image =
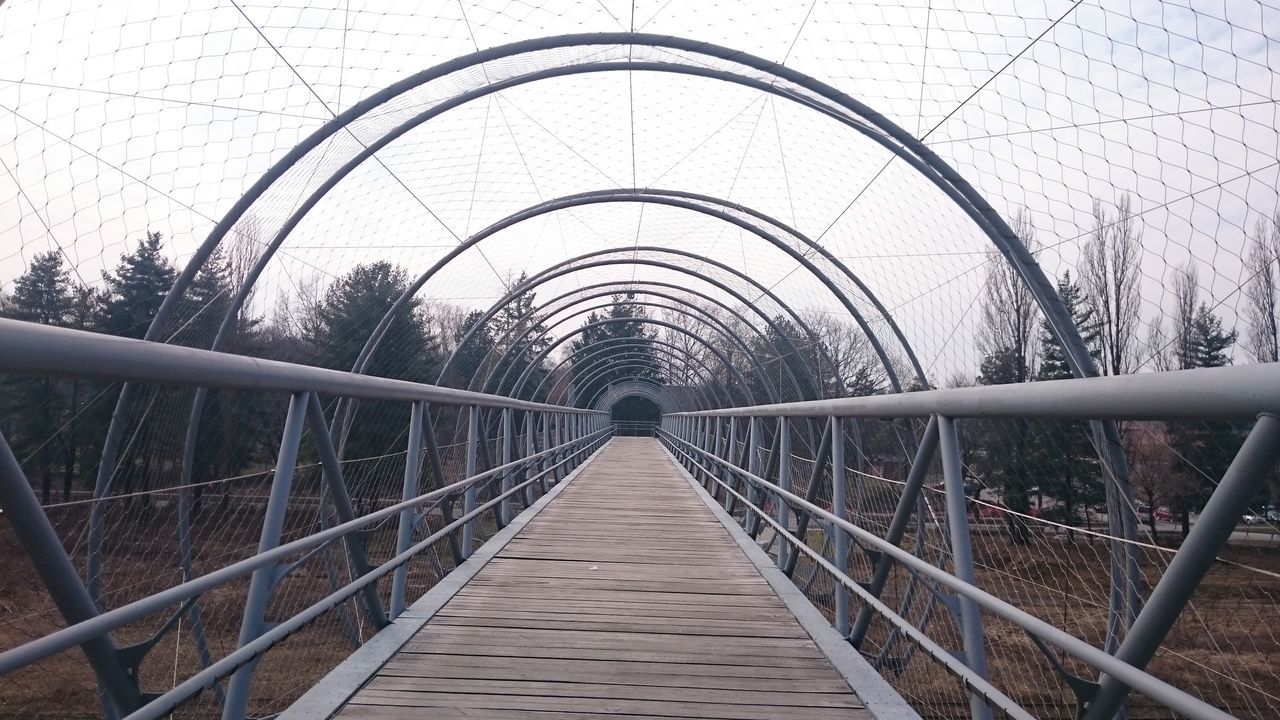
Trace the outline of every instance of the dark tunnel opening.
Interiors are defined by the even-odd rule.
[[[661,411],[657,404],[651,400],[640,396],[633,395],[622,398],[610,408],[611,421],[614,426],[615,435],[622,436],[632,436],[653,437],[661,418]]]

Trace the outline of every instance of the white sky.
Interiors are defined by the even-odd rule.
[[[1135,2],[1104,10],[1098,2],[874,2],[811,0],[761,3],[690,0],[570,2],[202,2],[9,0],[0,13],[0,287],[21,272],[34,254],[60,246],[92,283],[149,229],[163,231],[181,262],[258,176],[328,118],[397,79],[470,51],[539,36],[630,29],[707,40],[763,56],[827,81],[919,135],[1009,217],[1022,205],[1030,209],[1048,274],[1074,266],[1090,228],[1091,199],[1132,192],[1143,238],[1144,319],[1160,316],[1176,266],[1197,262],[1204,294],[1233,325],[1242,302],[1244,229],[1276,210],[1280,127],[1276,104],[1280,45],[1280,10],[1260,2]],[[540,81],[471,102],[409,133],[348,178],[295,231],[261,283],[260,304],[315,278],[322,283],[357,263],[385,257],[418,273],[465,236],[522,207],[569,193],[635,185],[704,192],[750,205],[795,225],[847,261],[891,308],[936,380],[977,366],[973,337],[986,243],[956,209],[881,148],[816,113],[752,89],[668,74],[617,72]],[[676,246],[738,266],[797,306],[837,311],[831,295],[783,255],[744,232],[687,211],[630,204],[582,208],[531,221],[498,235],[427,285],[423,295],[464,305],[488,305],[510,275],[538,270],[579,252],[635,244]],[[409,112],[482,82],[583,57],[575,50],[488,67],[433,84],[354,130],[366,143]],[[304,192],[358,147],[340,136],[253,210],[263,233],[271,234]],[[547,297],[576,285],[633,275],[631,268],[586,271],[546,288]],[[688,284],[688,278],[646,268],[643,276]],[[674,55],[637,50],[637,57],[672,59]]]

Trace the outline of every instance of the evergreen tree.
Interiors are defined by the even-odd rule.
[[[1031,475],[1030,447],[1032,443],[1030,427],[1026,420],[974,420],[967,422],[972,426],[967,443],[977,446],[970,463],[990,485],[997,489],[1005,506],[1014,513],[1029,513],[1031,492],[1035,482]],[[1025,368],[1025,352],[1015,348],[996,349],[983,359],[977,380],[978,384],[991,385],[1021,382]],[[1024,520],[1012,514],[1005,514],[1011,539],[1018,544],[1026,544],[1029,540],[1029,528]]]
[[[66,400],[67,416],[62,426],[63,468],[63,500],[69,499],[75,476],[92,479],[92,470],[96,467],[101,450],[102,431],[106,428],[111,410],[111,398],[103,383],[73,378],[66,384]],[[84,286],[78,286],[72,289],[71,307],[66,326],[74,329],[97,332],[103,328],[106,295],[103,291]]]
[[[148,232],[135,251],[122,257],[114,273],[105,274],[104,279],[108,293],[104,311],[104,328],[109,334],[140,339],[144,336],[176,277],[176,271],[170,260],[163,255],[161,232]]]
[[[486,323],[473,331],[485,313],[480,310],[475,310],[468,314],[454,332],[453,340],[458,344],[452,364],[449,377],[440,379],[445,384],[456,387],[468,387],[471,382],[480,372],[486,360],[494,348],[494,337],[491,323]],[[462,340],[471,332],[471,338],[463,345]]]
[[[658,336],[645,321],[648,317],[643,306],[628,303],[637,297],[633,292],[612,295],[613,304],[605,314],[591,313],[583,324],[588,325],[605,320],[615,321],[608,324],[585,328],[573,345],[574,352],[589,356],[572,364],[572,392],[576,404],[584,404],[596,397],[610,384],[633,378],[646,378],[660,381],[662,377],[659,361],[648,342]]]
[[[408,277],[404,269],[384,261],[357,266],[330,285],[322,297],[309,311],[303,329],[303,338],[309,350],[308,358],[312,364],[336,370],[349,371],[381,319],[408,286]],[[420,382],[434,381],[438,360],[435,340],[420,309],[420,300],[414,299],[394,315],[378,348],[366,369],[366,374]],[[406,417],[402,403],[363,402],[358,407],[359,418],[353,418],[343,444],[345,457],[355,459],[378,456],[403,449]],[[369,500],[378,490],[369,483],[353,482],[352,496]]]
[[[1190,514],[1201,509],[1241,445],[1240,433],[1231,423],[1214,421],[1200,422],[1172,422],[1167,425],[1169,443],[1181,458],[1168,493],[1171,508],[1180,518],[1183,538],[1190,532]],[[1195,295],[1191,292],[1190,302],[1183,303],[1175,319],[1175,355],[1180,369],[1224,366],[1230,363],[1229,351],[1238,338],[1236,331],[1226,331],[1220,318],[1203,302],[1194,305]]]
[[[1074,524],[1082,507],[1085,521],[1089,524],[1089,506],[1101,500],[1104,494],[1097,469],[1097,460],[1088,423],[1077,421],[1046,421],[1037,424],[1033,433],[1030,469],[1041,492],[1062,502],[1063,522]],[[1057,290],[1086,346],[1092,349],[1096,360],[1099,341],[1099,330],[1094,307],[1085,301],[1083,290],[1067,270],[1059,279]],[[1042,320],[1039,337],[1041,362],[1036,380],[1068,379],[1073,376],[1065,351],[1055,337],[1047,320]]]
[[[180,302],[176,311],[175,332],[169,342],[196,347],[207,346],[211,343],[231,306],[231,302],[236,290],[229,263],[219,247],[210,256],[197,273]],[[245,328],[234,327],[232,333],[238,333]]]
[[[541,317],[533,312],[536,302],[536,293],[524,292],[517,296],[494,316],[492,337],[495,344],[493,356],[496,364],[490,376],[490,383],[482,388],[477,388],[491,393],[507,395],[513,394],[521,374],[529,373],[520,394],[528,399],[543,399],[526,397],[547,376],[545,367],[529,368],[535,359],[550,345]],[[521,287],[527,284],[527,274],[523,273],[508,285],[510,289]]]
[[[39,468],[42,502],[50,501],[54,472],[61,466],[63,499],[69,498],[74,479],[96,445],[96,439],[89,435],[95,421],[104,419],[90,413],[89,402],[102,386],[81,380],[59,380],[49,376],[33,381],[29,378],[6,378],[0,388],[0,426],[20,459],[27,460],[27,468]],[[7,299],[0,313],[10,318],[38,324],[93,330],[98,326],[101,295],[93,290],[74,284],[59,252],[47,252],[35,256],[30,266],[15,282],[12,296]]]

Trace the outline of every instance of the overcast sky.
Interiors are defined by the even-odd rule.
[[[295,144],[328,119],[391,82],[464,53],[537,36],[630,29],[710,41],[763,56],[831,83],[921,137],[1007,216],[1028,207],[1048,274],[1073,267],[1091,229],[1091,203],[1131,192],[1143,239],[1143,315],[1148,322],[1169,309],[1172,271],[1188,261],[1198,264],[1203,293],[1233,325],[1241,308],[1246,228],[1276,211],[1280,126],[1277,115],[1280,9],[1255,2],[925,2],[659,0],[655,2],[205,2],[9,0],[0,13],[0,286],[9,283],[38,252],[59,248],[91,284],[149,229],[163,232],[181,263],[246,189]],[[417,273],[468,235],[527,205],[571,193],[636,185],[701,192],[748,204],[794,225],[846,260],[894,313],[935,378],[977,367],[973,336],[988,244],[945,198],[881,148],[835,122],[789,101],[736,85],[664,73],[614,72],[533,82],[468,103],[413,130],[343,181],[295,231],[261,283],[260,305],[305,283],[324,283],[357,263],[385,257]],[[738,266],[797,306],[837,312],[833,297],[786,256],[734,227],[684,210],[627,204],[566,210],[504,231],[431,282],[423,295],[467,306],[491,303],[509,277],[589,250],[639,244],[681,247]],[[584,60],[588,51],[571,50],[492,65],[437,82],[352,129],[366,143],[412,112],[462,90],[533,69]],[[309,188],[359,148],[350,135],[328,143],[254,209],[261,238],[268,239]],[[669,272],[614,267],[578,273],[545,292],[636,274],[688,284]],[[599,47],[594,57],[676,60],[672,53]]]

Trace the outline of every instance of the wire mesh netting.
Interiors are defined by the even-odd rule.
[[[5,318],[606,410],[622,397],[643,393],[664,411],[1068,378],[1090,363],[1105,376],[1280,360],[1280,120],[1275,106],[1280,9],[1266,2],[752,2],[244,2],[6,2],[0,8],[0,312]],[[257,553],[288,398],[268,393],[133,387],[90,379],[0,376],[0,427],[79,572],[106,609]],[[1150,592],[1249,430],[1226,422],[1129,422],[1115,428],[1128,471],[1117,476],[1082,422],[973,420],[959,422],[978,586],[1102,648],[1110,641],[1112,550],[1120,542],[1139,564],[1134,592]],[[1153,674],[1243,718],[1280,713],[1277,486],[1268,480],[1152,664]],[[324,399],[357,515],[382,510],[400,499],[409,429],[407,404]],[[279,712],[376,630],[353,598],[264,657],[248,711],[257,717]],[[143,660],[144,691],[165,691],[235,648],[248,579],[201,597]],[[849,513],[861,527],[883,535],[901,494],[920,427],[866,420],[847,436]],[[1073,717],[1077,699],[1042,651],[1022,632],[991,618],[986,637],[993,683],[1040,717]],[[92,671],[69,651],[3,679],[0,716],[86,717],[101,711]],[[877,617],[863,650],[925,717],[952,717],[969,701],[956,679]],[[0,650],[15,648],[64,624],[9,526],[0,521]],[[268,617],[284,619],[356,577],[340,543],[305,555],[275,591]],[[897,568],[884,589],[885,601],[949,649],[961,643],[937,590]],[[286,541],[338,523],[308,435],[284,525]],[[941,479],[931,476],[903,547],[947,568],[951,560]],[[831,468],[814,470],[822,424],[797,423],[789,472],[796,491],[831,506]],[[446,483],[466,475],[467,425],[458,407],[431,407]],[[409,596],[420,596],[456,562],[446,543],[411,562]],[[834,579],[802,555],[795,577],[816,605],[833,613]],[[1071,357],[1044,308],[1054,289],[1089,358]],[[484,413],[479,470],[502,463],[502,417]],[[387,561],[397,547],[393,521],[365,529],[372,563]],[[516,414],[516,455],[557,441]],[[120,644],[146,641],[165,617],[122,630]],[[182,708],[190,716],[217,712],[221,689]],[[413,537],[421,540],[448,520],[434,505]],[[831,536],[813,524],[806,540],[832,558]],[[1135,698],[1132,717],[1168,717],[1158,704]],[[1042,287],[1013,258],[1025,249],[1047,281]],[[855,548],[849,575],[870,574],[870,556]],[[1115,524],[1121,510],[1138,518],[1130,533]],[[476,545],[497,528],[486,514]]]

